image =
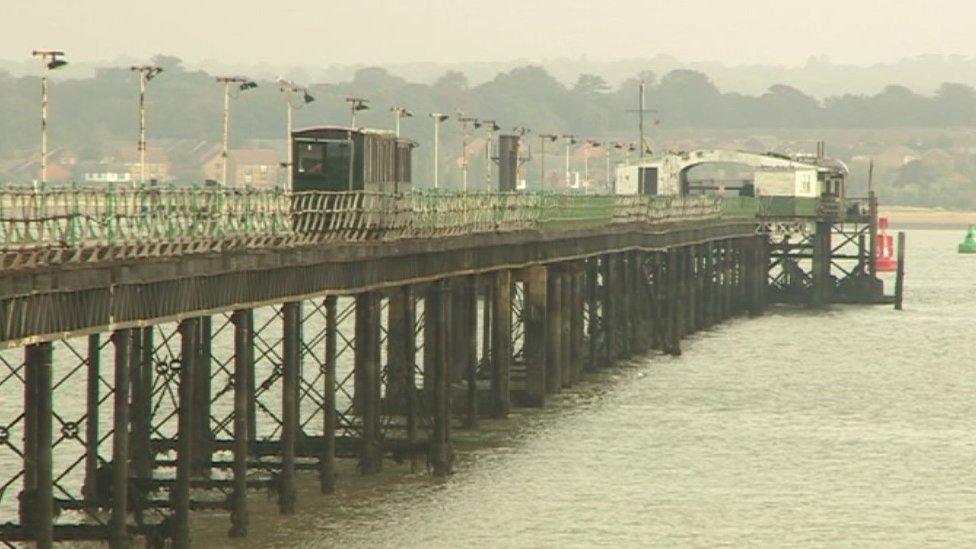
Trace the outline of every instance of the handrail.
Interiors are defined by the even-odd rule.
[[[216,252],[234,249],[278,248],[341,241],[389,241],[412,238],[438,238],[469,234],[601,227],[624,223],[655,223],[716,218],[721,215],[721,201],[713,197],[667,197],[522,193],[456,193],[423,191],[404,194],[365,192],[311,192],[287,193],[276,190],[165,187],[146,189],[74,186],[54,189],[0,188],[0,266],[5,270],[49,265]]]

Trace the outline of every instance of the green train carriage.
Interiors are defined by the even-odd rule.
[[[373,129],[325,126],[295,130],[290,137],[294,162],[292,168],[293,191],[297,192],[310,191],[327,191],[331,192],[360,191],[394,194],[410,192],[412,183],[412,150],[417,146],[414,141],[396,136],[393,132]]]

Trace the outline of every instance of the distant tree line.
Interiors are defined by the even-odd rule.
[[[417,140],[423,149],[415,157],[415,179],[422,181],[430,174],[431,121],[426,113],[463,111],[470,116],[495,119],[506,131],[519,124],[543,132],[616,140],[635,138],[638,81],[646,82],[645,104],[658,112],[649,115],[649,123],[671,128],[733,129],[754,128],[836,128],[955,127],[976,125],[976,90],[964,84],[945,83],[931,96],[920,95],[903,86],[890,86],[875,95],[837,95],[820,101],[789,85],[775,85],[759,96],[721,92],[704,73],[676,69],[660,77],[648,70],[612,89],[600,75],[582,74],[568,87],[540,67],[526,66],[498,74],[494,79],[472,87],[462,72],[449,71],[430,84],[411,83],[380,68],[360,69],[349,82],[310,84],[309,89],[315,100],[295,111],[295,127],[326,124],[345,125],[350,122],[345,97],[368,97],[372,109],[359,114],[359,126],[393,128],[392,105],[402,105],[413,111],[414,117],[403,122],[403,135]],[[137,76],[126,68],[101,68],[92,79],[57,81],[52,86],[50,121],[52,147],[73,147],[84,161],[100,161],[122,143],[134,146],[138,130]],[[210,73],[185,70],[177,57],[158,56],[153,60],[166,71],[148,86],[149,140],[174,139],[219,143],[222,130],[222,88]],[[8,165],[35,151],[39,140],[39,77],[14,77],[0,70],[0,159]],[[260,81],[257,89],[237,94],[232,104],[232,147],[260,140],[282,141],[285,136],[285,100],[274,81]],[[882,177],[902,202],[925,204],[951,198],[976,207],[976,167],[964,163],[950,173],[913,173],[923,168],[912,166]],[[449,158],[457,153],[460,133],[459,125],[449,122],[442,127],[444,180],[456,179],[457,166]],[[484,177],[482,162],[473,162],[471,177],[479,181]],[[0,180],[8,179],[1,166]],[[170,158],[177,164],[186,159]]]
[[[505,126],[524,125],[539,131],[570,133],[585,136],[632,135],[639,78],[647,82],[646,104],[659,112],[651,117],[670,127],[733,128],[807,128],[961,126],[976,124],[976,90],[964,84],[944,83],[932,97],[920,95],[902,86],[889,86],[876,95],[839,95],[819,101],[788,85],[774,85],[759,97],[721,92],[704,73],[677,69],[659,78],[647,71],[611,90],[600,75],[582,74],[573,86],[565,86],[541,68],[529,66],[498,74],[493,80],[471,87],[462,72],[448,72],[431,85],[411,83],[378,68],[361,69],[350,82],[312,84],[310,90],[316,101],[296,113],[296,124],[348,123],[344,97],[354,95],[369,98],[373,109],[360,115],[361,124],[383,127],[392,126],[391,104],[405,105],[418,115],[404,126],[406,134],[423,136],[430,132],[427,112],[461,109],[472,116],[494,118]],[[92,79],[58,82],[52,86],[51,127],[52,141],[82,149],[95,156],[101,143],[128,139],[137,129],[136,76],[126,68],[104,68]],[[167,71],[149,85],[149,129],[151,137],[188,138],[214,141],[220,138],[222,94],[212,75],[199,71],[184,71],[178,58],[160,56],[155,59]],[[34,146],[38,138],[38,77],[0,76],[0,155]],[[283,100],[274,82],[260,82],[260,87],[233,101],[233,133],[239,139],[281,139],[284,133]]]

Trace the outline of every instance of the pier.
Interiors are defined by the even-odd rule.
[[[877,206],[874,196],[862,200],[822,198],[787,211],[759,198],[604,196],[539,193],[295,193],[218,189],[73,189],[1,191],[0,394],[4,394],[0,432],[0,541],[49,547],[56,541],[100,540],[121,548],[140,538],[155,546],[191,547],[190,515],[199,510],[225,510],[228,536],[248,535],[248,492],[270,489],[282,514],[294,513],[298,480],[316,476],[324,501],[335,488],[337,460],[353,460],[362,475],[376,474],[391,459],[440,476],[452,472],[452,429],[476,427],[480,417],[504,418],[514,406],[537,407],[593,372],[654,349],[678,357],[684,337],[736,316],[759,315],[772,303],[889,303],[872,265]]]

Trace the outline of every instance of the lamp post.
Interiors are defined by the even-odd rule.
[[[60,58],[64,56],[64,51],[52,50],[32,50],[32,56],[40,58],[43,67],[42,78],[41,101],[41,163],[40,182],[42,185],[46,181],[47,173],[47,115],[49,90],[48,77],[49,71],[64,67],[68,62]]]
[[[140,122],[140,135],[138,144],[138,148],[140,156],[140,184],[144,187],[146,183],[146,156],[147,152],[146,139],[146,117],[145,96],[147,83],[164,70],[162,68],[152,65],[139,65],[137,66],[132,66],[131,70],[139,73],[140,85],[139,100]]]
[[[356,127],[356,121],[358,112],[370,109],[369,108],[367,99],[352,97],[348,97],[344,100],[350,105],[351,119],[350,125],[351,129]]]
[[[462,112],[458,111],[457,118],[462,130],[461,152],[462,166],[462,191],[467,192],[468,165],[467,154],[467,139],[468,125],[470,124],[476,129],[481,128],[481,121],[475,118],[464,116]]]
[[[516,167],[517,173],[522,164],[521,157],[521,147],[526,135],[532,132],[532,130],[524,126],[515,126],[512,131],[519,135],[519,139],[516,144]],[[518,182],[516,180],[516,187],[518,186]],[[527,186],[527,179],[526,184]]]
[[[449,119],[449,115],[435,112],[428,115],[434,120],[434,136],[433,159],[433,185],[436,190],[439,186],[439,128],[441,123]]]
[[[228,156],[229,144],[229,128],[230,110],[231,88],[232,84],[236,86],[239,91],[243,92],[257,87],[257,83],[245,77],[233,76],[222,76],[216,77],[216,81],[224,85],[223,137],[222,152],[222,165],[221,186],[227,187]]]
[[[540,152],[540,189],[545,189],[545,177],[546,173],[545,168],[545,147],[547,142],[554,142],[558,139],[558,135],[552,134],[539,134],[541,143]]]
[[[400,106],[394,106],[390,108],[390,111],[394,113],[395,117],[395,132],[397,137],[399,138],[401,134],[401,119],[410,117],[414,116],[412,112],[405,108]]]
[[[570,156],[571,146],[577,143],[575,136],[570,134],[567,134],[562,136],[565,141],[565,185],[568,189],[571,185],[570,176]]]
[[[491,188],[492,175],[492,156],[491,152],[494,132],[498,131],[500,127],[495,120],[483,120],[482,124],[486,126],[486,142],[484,159],[485,171],[485,189],[487,190]]]
[[[294,153],[291,141],[291,136],[293,129],[293,110],[297,108],[302,108],[306,105],[314,101],[314,97],[311,96],[306,88],[297,85],[292,82],[279,78],[278,80],[279,88],[285,98],[286,106],[286,143],[288,159],[286,165],[288,171],[287,186],[287,191],[293,191],[293,173]],[[297,107],[294,103],[292,99],[295,94],[301,94],[301,101]]]

